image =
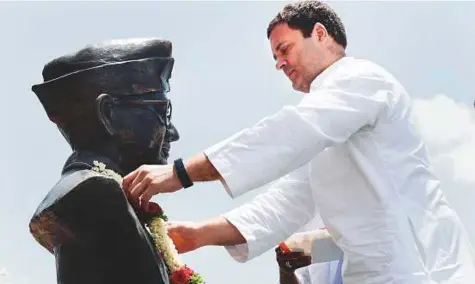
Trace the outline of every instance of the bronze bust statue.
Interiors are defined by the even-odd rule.
[[[145,226],[141,209],[130,203],[116,180],[91,169],[96,161],[123,176],[143,164],[165,164],[169,155],[170,143],[179,139],[179,134],[171,122],[171,102],[166,96],[170,89],[169,83],[174,63],[172,55],[172,44],[169,40],[153,39],[134,39],[114,40],[88,46],[74,53],[57,58],[46,64],[43,70],[44,82],[32,87],[51,121],[55,123],[72,148],[72,153],[65,163],[59,180],[46,195],[34,214],[29,225],[30,231],[38,243],[55,255],[57,274],[57,282],[61,284],[169,284],[168,267],[154,247],[151,237]]]

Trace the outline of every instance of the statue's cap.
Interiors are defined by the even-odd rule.
[[[85,47],[76,52],[56,58],[46,64],[42,73],[44,82],[33,86],[32,89],[48,112],[48,108],[53,107],[57,100],[82,99],[92,99],[103,93],[122,95],[133,94],[154,91],[168,92],[169,88],[168,81],[170,77],[174,62],[172,55],[172,43],[168,40],[156,38],[131,38],[106,41]]]

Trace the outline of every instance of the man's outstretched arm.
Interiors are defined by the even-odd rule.
[[[173,223],[168,226],[168,232],[170,237],[172,238],[179,253],[184,253],[195,250],[204,246],[232,246],[247,243],[244,237],[235,226],[230,223],[226,218],[220,216],[209,220],[197,223],[187,222],[179,222]]]
[[[303,167],[298,170],[286,176],[271,186],[269,190],[257,196],[250,202],[223,214],[222,216],[208,221],[197,223],[175,223],[170,226],[170,235],[177,246],[182,248],[182,252],[190,251],[203,246],[212,245],[224,246],[236,261],[244,262],[267,251],[288,237],[314,217],[316,210],[312,192],[308,182],[308,167]]]
[[[192,181],[210,181],[221,179],[230,197],[236,197],[273,181],[307,164],[327,147],[344,142],[365,126],[373,126],[380,116],[397,98],[393,98],[395,85],[370,70],[360,70],[363,73],[341,74],[330,83],[304,96],[297,106],[286,106],[276,113],[261,120],[252,127],[244,129],[225,140],[210,147],[186,161],[185,165],[179,167],[187,169],[177,176],[176,169],[170,165],[144,166],[128,174],[124,179],[123,188],[129,193],[129,197],[136,202],[140,201],[146,204],[154,194],[174,192],[189,184],[188,179]],[[178,176],[182,177],[183,185],[179,181]]]
[[[168,192],[172,192],[181,189],[183,186],[178,176],[176,169],[173,165],[142,165],[142,166],[125,176],[123,180],[122,186],[131,202],[138,204],[140,203],[146,209],[152,196],[158,193],[158,189]],[[192,182],[200,182],[220,180],[224,182],[222,177],[204,153],[199,153],[187,161],[183,165],[186,169],[187,174]]]

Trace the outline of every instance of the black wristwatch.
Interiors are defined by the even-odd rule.
[[[183,187],[186,188],[191,187],[193,184],[186,170],[183,162],[181,158],[174,160],[174,164],[175,170],[180,181]]]

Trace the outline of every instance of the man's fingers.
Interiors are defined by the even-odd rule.
[[[146,179],[147,179],[149,173],[148,172],[144,170],[140,170],[131,183],[129,187],[130,192],[132,193],[132,189],[134,189],[138,184],[142,182]]]
[[[183,225],[177,224],[168,224],[167,227],[168,235],[172,240],[179,253],[183,253],[188,251],[187,244],[189,245],[190,240],[186,241],[187,237]]]
[[[147,191],[147,188],[150,182],[148,179],[143,179],[143,180],[136,184],[130,191],[130,197],[138,204],[140,200],[139,199],[139,198],[146,189]]]
[[[148,187],[142,194],[140,197],[140,202],[143,209],[144,207],[145,211],[148,207],[149,202],[153,195],[151,194],[150,193],[150,187]]]
[[[179,229],[180,227],[180,225],[176,223],[168,222],[170,223],[166,223],[166,227],[168,231],[169,232],[173,232]]]
[[[170,222],[169,224],[168,222],[166,226],[169,233],[177,234],[181,234],[185,233],[185,232],[187,228],[183,223],[177,222]]]
[[[139,168],[138,168],[128,174],[124,177],[123,176],[122,186],[125,190],[129,189],[130,186],[133,181],[136,177],[139,172]]]

